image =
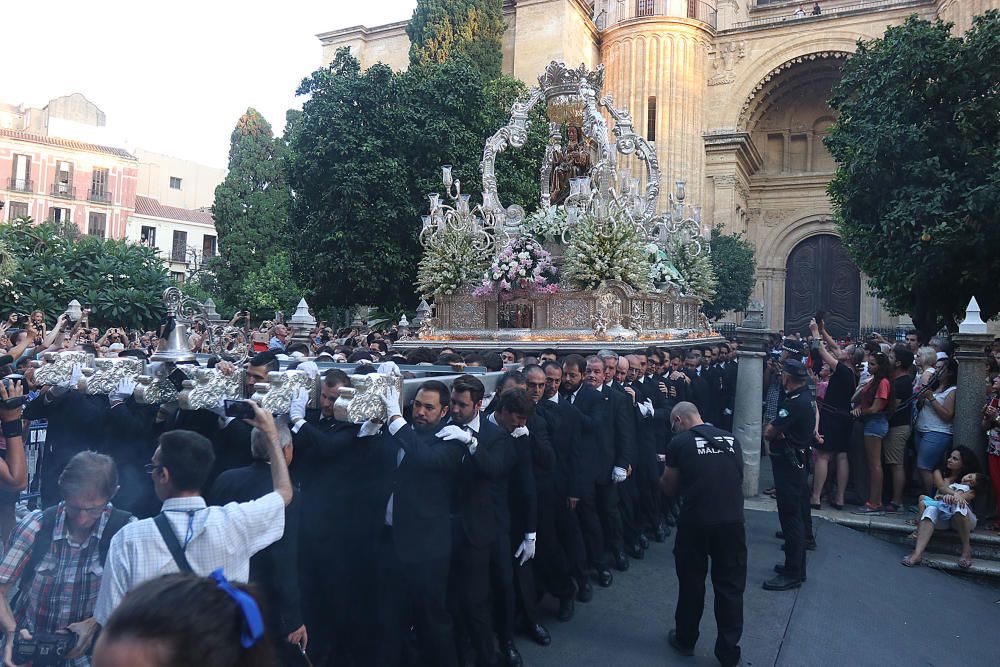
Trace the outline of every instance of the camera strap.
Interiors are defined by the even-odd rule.
[[[193,570],[185,555],[184,551],[166,515],[162,513],[154,517],[154,522],[172,557],[179,569],[183,573],[192,573]]]

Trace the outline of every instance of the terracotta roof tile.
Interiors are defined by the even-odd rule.
[[[210,212],[201,210],[191,210],[175,207],[162,205],[155,199],[137,194],[135,208],[136,214],[215,226],[214,219]]]
[[[134,156],[124,149],[99,145],[70,139],[51,137],[15,130],[0,128],[0,136],[28,142],[73,149],[103,153],[129,160],[137,160]]]

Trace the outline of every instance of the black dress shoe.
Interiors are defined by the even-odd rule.
[[[650,544],[648,537],[644,534],[639,534],[639,546],[644,550],[649,548]]]
[[[800,587],[802,583],[801,579],[789,577],[783,574],[780,574],[775,577],[763,583],[763,589],[770,591],[785,591]]]
[[[561,599],[557,616],[558,621],[565,622],[571,620],[575,612],[575,603],[574,596],[571,596]]]
[[[519,652],[512,641],[509,641],[502,644],[501,651],[504,662],[508,667],[523,667],[523,660]]]
[[[678,641],[676,635],[676,630],[672,629],[668,632],[668,644],[678,653],[683,656],[690,657],[694,655],[694,651],[693,648],[682,646]]]
[[[641,560],[644,556],[643,548],[638,544],[626,546],[625,552],[628,557],[637,560]]]
[[[536,643],[542,646],[547,646],[551,644],[551,636],[548,630],[540,624],[529,624],[526,628],[526,634]]]
[[[593,588],[589,581],[585,580],[582,580],[578,582],[577,600],[582,603],[586,603],[591,601],[593,597]]]
[[[786,573],[785,566],[782,562],[774,566],[774,572],[780,575],[785,575]],[[802,575],[801,580],[803,582],[807,581],[807,577]]]
[[[607,569],[602,569],[597,572],[597,580],[600,586],[605,588],[609,587],[612,583],[613,579],[612,573]]]
[[[654,535],[654,540],[658,543],[662,543],[666,541],[666,537],[670,535],[669,528],[664,524],[659,524],[656,528]]]
[[[616,569],[622,572],[627,571],[629,567],[629,560],[624,552],[617,552],[614,557]]]

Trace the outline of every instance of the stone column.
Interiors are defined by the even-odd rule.
[[[737,337],[741,340],[738,352],[738,374],[733,425],[733,429],[742,447],[744,466],[743,490],[745,498],[758,496],[761,452],[763,378],[764,362],[769,333],[763,327],[762,304],[751,302],[742,326],[736,328]]]
[[[955,354],[959,367],[956,394],[953,444],[966,446],[973,450],[979,458],[981,465],[985,466],[985,437],[981,427],[981,414],[986,395],[987,361],[983,348],[992,342],[992,335],[987,332],[986,324],[982,321],[978,304],[974,297],[970,302],[965,318],[953,340],[958,349]]]

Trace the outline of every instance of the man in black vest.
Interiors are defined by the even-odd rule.
[[[678,579],[678,600],[675,615],[676,628],[668,633],[669,644],[682,655],[691,656],[699,635],[699,625],[704,606],[705,580],[710,558],[717,631],[715,654],[723,667],[740,664],[741,651],[739,646],[743,623],[743,596],[746,580],[747,555],[743,513],[742,472],[742,453],[739,443],[732,434],[704,424],[696,407],[690,402],[680,402],[671,411],[671,425],[675,434],[668,448],[666,467],[660,482],[666,495],[680,497],[681,506],[674,549],[676,571]]]

